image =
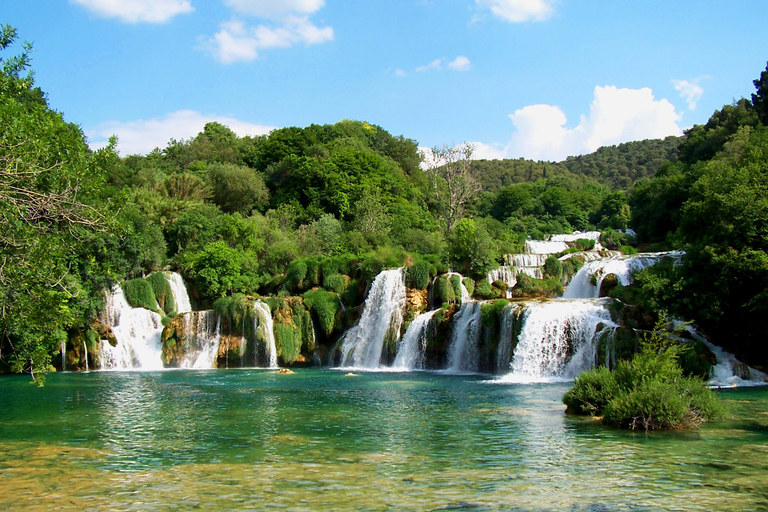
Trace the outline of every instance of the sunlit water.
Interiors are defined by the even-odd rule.
[[[30,385],[24,376],[0,377],[0,510],[267,510],[499,510],[546,511],[768,510],[768,388],[721,391],[735,418],[694,432],[632,433],[604,427],[590,420],[565,416],[561,398],[569,384],[514,385],[490,384],[481,376],[454,376],[429,373],[363,373],[353,377],[335,370],[299,370],[289,376],[266,370],[205,370],[134,373],[53,374],[42,389]]]

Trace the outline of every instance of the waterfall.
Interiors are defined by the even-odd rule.
[[[200,311],[184,313],[184,337],[185,353],[179,364],[179,368],[193,368],[197,369],[214,368],[221,337],[220,330],[221,318],[213,311]]]
[[[118,344],[114,347],[104,340],[101,341],[99,355],[101,369],[124,370],[158,370],[163,369],[161,336],[163,328],[160,315],[154,312],[141,308],[132,308],[126,301],[122,288],[116,285],[106,297],[104,317],[104,323],[110,326]]]
[[[180,274],[174,272],[170,272],[172,273],[166,274],[174,299],[176,307],[176,314],[182,314],[192,311],[191,305],[185,284]]]
[[[611,319],[610,314],[606,307],[608,299],[596,300],[556,300],[526,303],[522,329],[515,348],[511,365],[512,372],[504,377],[501,381],[512,382],[545,382],[555,380],[571,380],[584,370],[594,367],[596,359],[596,347],[600,337],[618,327]]]
[[[61,372],[66,371],[66,338],[62,340],[60,345],[61,361]]]
[[[512,290],[517,283],[517,270],[511,266],[504,265],[488,272],[486,279],[491,284],[498,280],[502,281],[507,285],[506,298],[512,298]]]
[[[478,348],[478,342],[482,328],[481,323],[481,302],[471,302],[462,305],[460,310],[454,315],[451,339],[448,346],[449,355],[447,371],[451,373],[474,372],[478,370],[479,357]]]
[[[272,317],[270,309],[267,303],[260,300],[254,303],[254,310],[255,314],[254,321],[254,333],[255,337],[265,343],[267,347],[268,365],[269,368],[277,368],[277,353],[274,334]]]
[[[516,341],[520,329],[520,315],[524,308],[520,303],[511,303],[506,306],[502,312],[502,319],[499,334],[499,340],[497,350],[497,372],[501,374],[508,372],[510,369],[510,363],[512,352],[513,341]]]
[[[379,273],[372,284],[364,305],[362,314],[356,326],[347,331],[341,342],[340,348],[342,353],[341,366],[345,367],[349,366],[359,368],[374,369],[379,367],[384,345],[388,338],[395,340],[399,338],[399,333],[403,320],[403,312],[406,301],[406,294],[403,268],[391,270],[386,270]]]
[[[88,354],[88,352],[86,342],[87,341],[83,340],[83,344],[85,359],[85,370],[86,372],[89,371]]]
[[[418,316],[413,320],[403,336],[399,344],[399,348],[393,364],[393,368],[405,370],[418,369],[423,368],[424,350],[425,351],[429,325],[432,319],[437,310],[433,310]]]
[[[678,259],[682,256],[682,252],[662,252],[658,253],[644,253],[631,256],[615,256],[586,263],[573,278],[562,298],[574,299],[579,298],[598,298],[604,278],[609,275],[615,275],[621,285],[626,286],[632,282],[632,273],[649,267],[658,263],[665,257],[669,257]]]

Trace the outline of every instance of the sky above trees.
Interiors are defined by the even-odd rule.
[[[116,133],[121,154],[145,153],[174,139],[191,138],[209,121],[219,121],[241,135],[268,133],[271,128],[364,119],[429,146],[475,142],[475,157],[557,160],[621,142],[677,135],[692,124],[705,122],[715,109],[753,91],[752,81],[768,60],[764,36],[768,13],[764,0],[645,2],[546,0],[368,0],[361,2],[330,0],[122,0],[71,0],[56,2],[9,2],[0,21],[17,27],[20,38],[32,42],[37,85],[48,93],[51,106],[82,126],[92,146],[98,147]]]

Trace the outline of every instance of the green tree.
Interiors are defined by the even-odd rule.
[[[480,186],[471,172],[471,158],[474,151],[474,146],[468,142],[459,146],[453,147],[445,146],[432,148],[430,157],[428,157],[426,173],[430,181],[433,200],[444,224],[445,233],[451,232],[455,224],[462,218],[466,204],[480,191]]]
[[[768,64],[765,70],[761,72],[760,77],[752,82],[753,83],[757,91],[751,95],[753,106],[761,123],[764,125],[768,125]]]
[[[269,194],[262,177],[254,170],[246,167],[229,164],[221,164],[215,163],[209,165],[206,178],[213,191],[213,200],[223,211],[228,213],[239,212],[247,214],[260,206],[265,209],[269,198]]]
[[[465,218],[459,221],[449,237],[448,251],[451,264],[457,269],[461,269],[464,273],[483,278],[490,270],[496,266],[496,259],[497,255],[494,250],[493,242],[487,232],[476,224],[472,219]]]

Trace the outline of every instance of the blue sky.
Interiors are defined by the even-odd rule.
[[[265,133],[276,127],[331,123],[344,119],[364,120],[418,141],[423,146],[475,142],[477,157],[558,160],[621,142],[677,134],[694,123],[704,123],[716,108],[755,91],[752,82],[765,69],[768,58],[768,3],[764,0],[627,1],[579,0],[154,0],[12,0],[0,8],[0,22],[17,27],[21,39],[34,43],[33,65],[38,85],[48,93],[51,106],[82,127],[94,147],[117,133],[121,154],[143,153],[177,139],[193,137],[210,119],[224,123],[241,135]]]

